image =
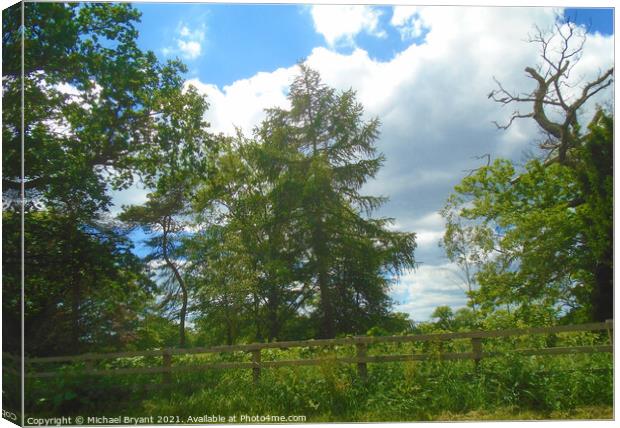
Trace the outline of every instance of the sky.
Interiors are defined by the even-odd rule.
[[[274,106],[287,107],[286,90],[297,72],[296,62],[304,60],[321,74],[325,83],[342,91],[353,87],[365,109],[365,118],[379,117],[382,131],[376,145],[387,159],[378,176],[363,187],[362,193],[390,197],[376,215],[394,218],[396,230],[417,232],[417,270],[402,275],[391,291],[395,310],[405,312],[418,321],[428,320],[436,305],[450,305],[454,310],[466,305],[466,298],[455,267],[449,261],[438,244],[443,234],[444,222],[438,212],[457,183],[471,170],[485,162],[477,158],[486,154],[522,162],[534,149],[539,135],[532,121],[517,121],[506,131],[498,130],[492,121],[505,122],[512,111],[502,107],[486,97],[495,88],[494,77],[510,90],[525,91],[533,88],[523,69],[538,62],[538,48],[525,40],[536,28],[550,28],[560,14],[589,31],[582,57],[573,74],[585,81],[613,65],[613,11],[609,9],[569,9],[536,7],[402,6],[301,5],[183,4],[134,3],[141,12],[139,45],[154,52],[163,60],[179,57],[187,66],[186,80],[207,96],[211,107],[206,115],[214,132],[232,133],[239,126],[248,136],[264,116],[263,109]],[[142,203],[147,191],[136,187],[113,195],[115,204]],[[593,99],[591,105],[612,98],[611,90]]]

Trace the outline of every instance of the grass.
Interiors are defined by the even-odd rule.
[[[304,415],[307,422],[446,421],[477,420],[534,420],[613,419],[613,357],[609,354],[590,354],[547,356],[522,356],[511,354],[483,360],[477,369],[472,361],[443,361],[436,359],[420,362],[369,364],[367,382],[358,377],[355,365],[334,363],[333,356],[353,355],[351,349],[344,347],[324,350],[309,348],[264,351],[263,361],[285,359],[324,358],[322,365],[263,369],[258,384],[253,383],[251,369],[210,370],[201,372],[175,374],[172,383],[166,388],[160,387],[161,375],[119,376],[91,379],[67,376],[62,382],[39,381],[31,386],[27,407],[33,416],[122,414],[128,416],[177,415],[181,417],[211,415]],[[422,350],[407,344],[372,345],[369,355],[408,353],[414,351],[437,352],[433,347]],[[249,360],[249,355],[238,355],[175,357],[174,366],[216,360]],[[113,362],[114,366],[154,366],[155,361],[135,359]],[[456,342],[444,346],[444,352],[461,352],[469,344]],[[497,341],[493,344],[485,344],[485,349],[499,349],[503,346],[514,346]],[[154,389],[146,392],[137,386],[150,381]],[[591,336],[583,336],[579,343],[584,344],[594,341]]]
[[[434,421],[523,421],[546,420],[550,421],[557,420],[613,420],[613,406],[593,405],[591,406],[581,406],[570,410],[556,411],[545,411],[523,410],[516,408],[495,409],[490,411],[476,410],[463,414],[454,414],[450,412],[446,412],[439,414]]]

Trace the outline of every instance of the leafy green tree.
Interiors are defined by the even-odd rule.
[[[177,61],[160,64],[152,52],[144,52],[138,49],[136,24],[140,13],[129,4],[73,3],[24,3],[24,80],[21,79],[21,6],[10,8],[3,15],[3,141],[3,197],[6,210],[19,211],[19,189],[23,184],[26,194],[25,230],[21,232],[19,223],[3,216],[6,232],[12,236],[24,233],[26,246],[39,256],[25,259],[25,271],[37,273],[26,277],[26,311],[38,314],[40,325],[53,324],[51,309],[42,311],[37,296],[62,296],[63,313],[71,314],[72,326],[65,326],[73,345],[66,349],[82,350],[93,308],[99,308],[101,319],[106,319],[105,292],[115,296],[118,283],[91,279],[108,264],[124,266],[117,246],[126,247],[119,232],[104,231],[108,222],[104,216],[110,205],[108,190],[126,188],[139,174],[147,183],[155,181],[160,144],[166,140],[161,124],[178,125],[174,111],[198,109],[202,107],[191,91],[184,91],[182,73],[185,67]],[[64,282],[56,281],[53,270],[37,270],[38,257],[63,266]],[[21,265],[4,263],[3,277],[19,280]],[[58,254],[41,252],[35,246],[48,243],[70,258],[59,263]],[[144,291],[128,280],[126,288],[145,302]],[[25,126],[21,127],[20,92],[24,84]],[[122,269],[137,275],[144,269],[134,261]],[[25,176],[21,175],[21,141],[23,135]],[[102,261],[99,267],[93,260],[95,253]],[[122,299],[133,301],[132,293]]]
[[[152,124],[152,144],[149,161],[144,165],[146,176],[145,182],[155,188],[144,205],[124,207],[124,211],[119,215],[119,219],[135,226],[142,226],[146,231],[155,235],[146,242],[152,249],[149,260],[163,260],[165,268],[171,275],[171,279],[163,282],[167,285],[162,305],[174,313],[178,312],[179,326],[179,344],[182,348],[186,342],[185,330],[190,294],[188,282],[183,271],[181,259],[186,259],[182,245],[182,236],[190,225],[191,207],[194,189],[198,181],[208,180],[212,169],[212,153],[216,148],[215,139],[208,133],[208,123],[203,119],[208,106],[206,99],[191,86],[186,89],[167,90],[166,99],[159,117]]]
[[[323,84],[318,73],[301,63],[301,72],[291,85],[289,96],[290,109],[269,109],[267,117],[256,135],[267,149],[271,182],[275,183],[271,199],[280,198],[292,214],[288,221],[305,251],[297,257],[304,273],[303,282],[318,293],[317,312],[321,323],[320,334],[324,337],[333,337],[337,332],[366,331],[375,318],[385,315],[389,306],[389,299],[386,293],[390,281],[389,277],[414,266],[415,234],[387,231],[388,219],[373,219],[368,216],[386,199],[362,195],[358,192],[365,182],[377,173],[383,161],[383,155],[377,155],[374,143],[378,135],[379,120],[362,121],[363,108],[355,99],[355,93],[351,90],[339,93]],[[282,215],[280,210],[274,210],[275,214]]]
[[[240,337],[246,337],[253,342],[257,336],[249,332],[254,325],[252,321],[254,317],[251,311],[251,298],[255,283],[255,275],[247,275],[251,255],[246,253],[239,236],[228,228],[211,225],[193,234],[185,244],[188,260],[188,275],[191,285],[196,291],[194,299],[195,316],[194,323],[202,335],[201,343],[216,344],[225,343],[231,345],[237,342]]]
[[[479,328],[478,318],[477,313],[473,310],[469,308],[461,308],[456,310],[454,314],[454,322],[456,329],[461,329],[469,331]]]
[[[258,144],[239,135],[235,138],[225,139],[223,151],[217,162],[217,174],[202,186],[197,205],[205,224],[193,240],[194,249],[189,257],[196,260],[197,275],[204,278],[208,288],[204,288],[206,301],[214,299],[222,303],[205,310],[205,318],[224,317],[227,328],[227,341],[233,341],[235,335],[231,334],[232,321],[239,323],[232,309],[254,319],[254,336],[257,340],[281,338],[281,331],[286,321],[292,319],[309,294],[306,286],[298,287],[295,283],[302,273],[296,264],[303,243],[290,226],[291,216],[295,216],[295,208],[291,203],[296,192],[283,191],[281,186],[291,186],[294,182],[284,177],[277,177],[273,171],[278,168],[276,157],[284,156],[283,152],[266,145]]]
[[[466,293],[469,298],[469,302],[475,313],[477,304],[471,299],[477,287],[476,276],[481,266],[493,250],[493,237],[489,228],[479,224],[461,218],[453,203],[449,201],[439,213],[446,219],[446,229],[440,245],[444,249],[447,256],[460,270],[459,278],[466,288]]]
[[[216,173],[210,180],[202,182],[196,196],[195,205],[197,230],[186,244],[189,267],[193,280],[202,283],[197,300],[197,322],[203,332],[209,331],[210,336],[208,340],[218,337],[231,344],[237,340],[239,320],[246,317],[247,308],[244,304],[244,296],[252,294],[256,279],[252,269],[254,253],[245,245],[255,240],[247,240],[248,233],[245,226],[252,227],[252,223],[247,221],[250,204],[248,197],[255,187],[252,170],[240,156],[243,146],[238,151],[233,148],[233,140],[229,138],[221,138],[222,150],[216,160]],[[256,328],[256,337],[260,337],[261,322],[255,312]]]
[[[147,233],[155,232],[155,236],[148,240],[147,244],[152,250],[148,257],[149,261],[163,260],[165,269],[172,277],[164,281],[166,291],[161,306],[170,309],[176,313],[178,309],[179,329],[179,346],[184,347],[186,339],[185,328],[189,297],[189,290],[183,274],[178,250],[180,235],[184,229],[184,224],[176,217],[184,214],[183,194],[179,192],[164,194],[156,193],[149,194],[147,202],[141,206],[132,206],[125,209],[119,216],[120,220],[142,226]],[[180,308],[176,307],[180,304]]]
[[[67,204],[80,207],[85,214],[104,209],[109,203],[106,187],[123,188],[132,182],[134,173],[149,159],[147,155],[152,139],[152,124],[170,94],[181,89],[183,82],[180,73],[185,69],[178,61],[161,65],[152,52],[143,52],[137,47],[135,23],[140,13],[128,4],[95,4],[35,3],[25,3],[24,45],[25,129],[20,126],[21,61],[14,61],[21,55],[20,8],[9,8],[3,26],[3,55],[11,66],[3,68],[3,90],[6,116],[3,125],[3,190],[8,191],[19,189],[21,172],[20,152],[22,132],[25,140],[24,163],[25,167],[24,186],[27,192],[28,205],[42,204],[63,209]]]
[[[452,310],[449,306],[437,306],[430,317],[436,320],[435,324],[440,328],[444,330],[451,330],[454,326],[454,314]]]
[[[68,218],[46,211],[25,213],[28,226],[25,230],[25,261],[28,268],[25,274],[26,290],[24,322],[25,352],[29,355],[52,355],[117,350],[125,348],[135,339],[134,333],[152,302],[151,295],[154,285],[146,268],[131,251],[132,244],[121,232],[120,228],[112,222],[83,225],[68,222]],[[12,276],[20,273],[21,255],[18,250],[20,238],[20,216],[8,211],[3,216],[3,246],[3,292],[3,317],[5,331],[21,324],[19,301],[21,289],[12,285],[21,282]],[[8,346],[15,345],[12,341],[22,339],[5,333]]]
[[[599,111],[589,128],[590,132],[582,137],[580,145],[569,152],[569,156],[575,156],[571,166],[556,162],[549,164],[533,159],[526,164],[524,171],[517,171],[510,161],[499,160],[467,177],[456,188],[448,203],[449,210],[455,213],[458,218],[473,223],[483,232],[468,243],[486,255],[476,275],[480,287],[473,295],[473,300],[487,312],[504,305],[528,317],[534,304],[555,309],[559,313],[570,313],[573,320],[605,319],[613,306],[610,300],[602,311],[600,293],[610,296],[611,290],[599,287],[598,270],[605,259],[607,250],[611,245],[612,204],[611,179],[612,118]]]
[[[584,226],[583,233],[583,240],[590,250],[589,259],[589,271],[593,273],[592,310],[592,318],[598,320],[613,319],[613,204],[613,116],[599,111],[588,128],[588,131],[576,153],[579,160],[576,165],[576,176],[582,198],[572,203],[584,201],[576,207]]]
[[[332,337],[337,333],[363,333],[387,317],[390,304],[387,289],[393,277],[413,265],[414,234],[392,232],[387,229],[390,219],[374,219],[369,216],[385,199],[360,195],[359,190],[380,168],[383,158],[376,155],[377,121],[363,122],[363,107],[357,103],[353,90],[339,93],[321,83],[318,73],[301,64],[301,72],[290,87],[290,109],[268,109],[266,119],[256,130],[252,140],[240,134],[226,141],[225,148],[216,162],[217,174],[199,189],[196,207],[208,224],[201,228],[201,240],[211,243],[194,252],[212,263],[201,272],[209,297],[228,302],[254,320],[256,339],[276,340],[293,331],[310,331],[301,325],[307,322],[317,323],[314,328],[322,337]],[[224,262],[231,268],[223,276],[212,268]]]
[[[581,57],[586,35],[576,24],[559,22],[552,31],[537,30],[529,40],[540,48],[540,62],[534,67],[528,67],[524,70],[537,84],[531,92],[517,95],[507,90],[497,81],[498,87],[488,97],[503,105],[514,104],[518,106],[507,124],[496,126],[505,130],[517,119],[532,118],[546,137],[540,145],[540,158],[530,160],[523,169],[516,168],[511,162],[500,159],[474,171],[457,186],[442,212],[448,223],[444,242],[449,258],[468,269],[471,260],[475,268],[474,278],[480,287],[471,303],[484,305],[487,311],[504,304],[507,311],[516,310],[525,317],[534,317],[533,305],[545,306],[574,320],[593,319],[601,321],[613,317],[612,205],[611,183],[613,175],[611,154],[613,149],[612,118],[601,109],[584,132],[579,120],[583,107],[592,97],[608,88],[613,83],[613,68],[600,72],[597,77],[576,87],[572,82],[570,72]]]

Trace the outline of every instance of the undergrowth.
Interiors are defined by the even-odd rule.
[[[26,405],[30,415],[117,415],[138,416],[177,415],[181,417],[209,415],[304,415],[308,422],[470,420],[555,419],[603,419],[612,417],[613,395],[613,362],[610,353],[545,356],[522,356],[508,353],[497,357],[483,359],[477,367],[471,360],[443,361],[437,358],[427,361],[368,364],[368,378],[364,382],[358,375],[355,365],[337,363],[332,358],[352,355],[353,350],[344,348],[321,350],[310,348],[283,350],[264,350],[263,361],[283,359],[323,358],[324,362],[317,366],[263,368],[258,383],[254,384],[251,369],[207,370],[174,374],[169,384],[163,385],[161,374],[129,376],[124,375],[90,378],[67,374],[62,380],[39,380],[28,385]],[[249,361],[249,355],[240,354],[236,356],[207,356],[175,357],[174,365],[193,364],[207,361],[226,360]],[[383,344],[370,346],[369,355],[403,354],[414,350],[413,345]],[[137,367],[155,365],[154,361],[135,358],[115,363],[110,366]],[[463,351],[467,345],[456,342],[443,347],[444,352]],[[498,343],[485,345],[487,349],[498,349],[505,345]],[[431,354],[437,350],[425,345]]]

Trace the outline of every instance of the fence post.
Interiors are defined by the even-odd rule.
[[[163,374],[163,384],[167,384],[171,383],[171,372],[172,356],[169,350],[165,349],[163,352],[163,366],[165,370]]]
[[[255,384],[259,382],[261,370],[261,350],[260,348],[258,349],[250,351],[252,352],[253,374],[253,381]]]
[[[94,370],[94,360],[90,359],[89,359],[85,361],[85,371],[88,373],[86,374],[90,374],[91,371]]]
[[[358,359],[357,368],[358,374],[361,380],[365,382],[367,379],[367,364],[365,361],[360,363],[359,359],[365,359],[367,355],[367,343],[356,343],[356,355]]]
[[[475,365],[476,370],[478,370],[480,361],[481,361],[482,357],[482,339],[478,337],[472,337],[471,340],[473,350]]]
[[[605,321],[607,326],[607,331],[611,346],[612,344],[613,346],[613,332],[612,334],[613,326],[613,319],[608,319]]]

